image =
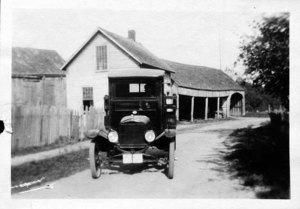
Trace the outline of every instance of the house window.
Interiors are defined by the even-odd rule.
[[[96,60],[97,70],[107,70],[107,46],[103,46],[105,45],[101,46],[96,46]]]
[[[83,109],[86,110],[87,110],[94,105],[93,98],[93,88],[91,87],[83,87]]]

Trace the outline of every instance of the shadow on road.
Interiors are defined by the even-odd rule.
[[[258,128],[248,128],[235,130],[224,142],[226,149],[223,153],[223,159],[227,162],[227,166],[229,171],[233,177],[242,179],[244,185],[254,188],[256,192],[256,196],[259,198],[272,199],[286,199],[290,198],[290,177],[289,154],[289,138],[288,127],[278,127],[268,124]]]
[[[163,166],[160,166],[156,164],[136,164],[121,165],[115,164],[113,165],[107,166],[107,170],[108,168],[109,170],[108,174],[110,175],[122,173],[125,174],[132,175],[144,172],[160,172],[165,173],[164,168]]]
[[[107,174],[112,175],[121,173],[129,175],[132,175],[145,172],[152,172],[150,173],[157,172],[161,172],[166,175],[166,166],[163,160],[162,160],[160,164],[156,162],[151,162],[139,164],[133,164],[113,163],[105,163],[103,168],[108,170],[108,171],[102,174]],[[159,159],[164,159],[165,158],[167,153],[161,150],[154,148],[156,149],[150,149],[146,151],[146,154],[153,156],[154,156]]]

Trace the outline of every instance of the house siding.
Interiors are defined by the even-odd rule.
[[[108,94],[108,81],[107,77],[110,70],[127,69],[140,69],[139,65],[131,58],[115,45],[113,44],[107,39],[100,34],[97,34],[90,42],[87,46],[83,48],[76,58],[70,64],[66,69],[67,73],[67,106],[72,109],[81,111],[83,109],[82,98],[83,100],[82,89],[84,87],[93,87],[93,92],[94,106],[97,108],[103,108],[103,98],[105,94]],[[107,45],[108,70],[104,71],[96,71],[96,46],[100,45]]]

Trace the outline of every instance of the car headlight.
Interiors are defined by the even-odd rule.
[[[115,131],[110,131],[108,135],[108,140],[112,143],[117,143],[118,141],[118,133]]]
[[[150,143],[151,141],[152,143],[155,139],[155,134],[153,130],[148,130],[145,134],[145,140]]]

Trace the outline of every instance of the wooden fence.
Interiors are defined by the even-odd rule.
[[[84,138],[84,131],[95,128],[99,128],[103,127],[103,119],[104,115],[103,111],[93,108],[82,113],[70,110],[64,107],[44,106],[15,106],[12,110],[12,126],[13,130],[12,139],[12,149],[14,150],[29,147],[42,146],[63,141],[75,142]]]

